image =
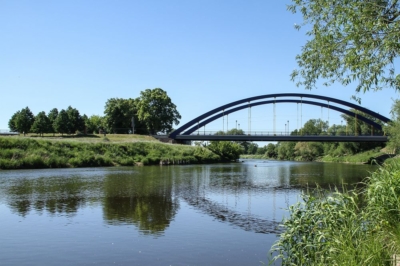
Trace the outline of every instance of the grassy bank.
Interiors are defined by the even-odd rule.
[[[73,136],[55,137],[49,136],[42,138],[29,136],[27,137],[18,136],[10,137],[0,137],[0,169],[22,169],[45,168],[86,167],[105,166],[124,166],[160,164],[174,164],[213,163],[223,161],[220,157],[205,148],[182,145],[175,145],[162,143],[148,136],[126,135],[107,135],[106,137],[97,135],[92,136],[72,137]]]
[[[390,156],[383,152],[377,152],[373,150],[370,151],[368,151],[352,155],[338,156],[334,156],[328,155],[318,158],[317,162],[318,161],[325,162],[331,162],[350,163],[373,163],[375,160],[377,163],[381,163]]]
[[[270,252],[275,256],[270,263],[278,262],[284,265],[398,265],[400,250],[400,159],[391,159],[369,177],[365,181],[362,189],[342,193],[338,192],[334,193],[322,190],[310,191],[303,194],[303,201],[289,207],[289,216],[284,222],[285,232],[281,234],[279,239]]]
[[[270,159],[272,158],[268,158],[264,155],[240,155],[240,159]]]
[[[368,151],[351,155],[337,156],[326,155],[326,156],[319,157],[314,161],[323,162],[327,162],[348,163],[361,164],[376,163],[380,164],[392,156],[381,151],[376,151],[372,150]],[[240,158],[243,159],[269,159],[278,160],[275,158],[269,158],[264,155],[241,155]],[[294,160],[301,160],[295,157]]]

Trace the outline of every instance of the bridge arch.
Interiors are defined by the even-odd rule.
[[[322,100],[332,103],[336,103],[360,111],[373,117],[385,123],[389,122],[391,120],[384,116],[363,107],[341,100],[329,97],[317,95],[297,93],[281,93],[279,94],[273,94],[263,95],[247,98],[226,104],[203,114],[190,121],[172,132],[169,136],[170,138],[174,138],[178,135],[189,135],[203,126],[211,122],[228,114],[247,108],[255,106],[277,103],[302,103],[311,105],[315,105],[328,108],[354,117],[356,113],[350,111],[336,106],[319,102],[303,100],[303,98],[308,98]],[[382,129],[381,125],[357,113],[357,119],[358,119],[380,130]],[[288,99],[276,100],[276,98],[281,98],[284,97],[296,97],[301,99]],[[262,101],[258,100],[274,98],[274,100]]]

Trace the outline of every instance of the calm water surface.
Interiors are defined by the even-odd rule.
[[[286,213],[286,208],[299,200],[300,193],[308,186],[313,186],[317,183],[326,188],[357,183],[376,168],[370,166],[358,165],[246,160],[242,163],[207,165],[65,169],[0,171],[0,265],[235,265],[258,265],[268,262],[268,251],[276,239],[280,229],[278,225]]]

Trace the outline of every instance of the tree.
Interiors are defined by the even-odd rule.
[[[104,123],[107,131],[115,133],[123,133],[127,134],[132,128],[132,117],[134,118],[135,126],[135,133],[140,134],[147,134],[148,132],[144,124],[139,121],[137,114],[137,100],[131,98],[127,99],[117,98],[108,99],[105,105],[104,115]]]
[[[257,143],[250,142],[247,150],[246,154],[255,154],[257,153],[258,145]]]
[[[9,129],[13,132],[19,131],[18,130],[16,124],[16,122],[17,118],[20,113],[20,111],[17,111],[17,112],[13,114],[13,115],[10,119],[8,123]]]
[[[53,108],[48,114],[48,118],[51,124],[51,131],[48,132],[53,133],[55,133],[56,132],[53,125],[56,118],[57,118],[58,114],[58,110],[57,108]]]
[[[52,130],[52,125],[49,118],[48,117],[44,111],[40,112],[39,112],[37,116],[36,116],[33,124],[31,128],[31,132],[37,133],[41,135],[42,137],[43,133],[51,132]]]
[[[303,23],[294,26],[299,29],[303,26],[310,26],[307,34],[310,38],[303,47],[301,54],[296,57],[299,69],[293,71],[291,75],[292,80],[308,89],[314,88],[319,77],[325,80],[325,86],[337,81],[345,85],[357,80],[356,92],[382,89],[385,85],[400,90],[400,75],[396,74],[394,60],[399,56],[400,48],[399,42],[400,36],[400,19],[399,0],[370,0],[366,1],[354,0],[340,0],[336,1],[328,0],[292,0],[293,4],[287,7],[292,13],[301,12],[303,19]],[[361,101],[358,97],[352,96],[355,100]]]
[[[9,124],[10,130],[14,131],[23,132],[24,135],[30,132],[31,127],[34,122],[34,116],[32,112],[30,111],[29,107],[26,107],[17,112],[13,115],[9,121]]]
[[[63,108],[59,113],[53,124],[53,126],[56,132],[63,134],[68,132],[68,115],[67,113]]]
[[[320,119],[309,119],[304,125],[302,129],[300,129],[301,134],[304,135],[319,135],[323,132],[326,132],[328,129],[328,124]]]
[[[294,149],[296,145],[296,142],[279,142],[277,145],[277,158],[281,160],[293,160],[294,158]]]
[[[392,149],[398,153],[398,151],[400,148],[400,100],[395,100],[393,104],[391,112],[392,116],[392,119],[386,127],[384,127],[385,133],[389,134],[388,135],[389,140],[387,146]]]
[[[78,110],[69,106],[67,107],[66,113],[68,117],[67,126],[67,132],[71,134],[75,133],[77,131],[82,131],[83,133],[85,126],[84,121]]]
[[[92,115],[85,121],[85,125],[88,133],[94,133],[99,132],[99,128],[104,128],[104,117],[102,117],[98,115]]]
[[[323,155],[323,144],[319,142],[297,142],[294,148],[294,154],[302,161],[312,161],[316,159],[319,156]]]
[[[278,154],[277,149],[277,145],[272,144],[274,143],[269,143],[266,147],[266,156],[269,158],[276,158]]]
[[[207,145],[207,148],[218,155],[228,160],[233,161],[239,159],[241,154],[243,153],[243,147],[239,144],[235,142],[231,141],[210,141],[209,145]]]
[[[139,121],[143,122],[148,130],[151,134],[155,134],[160,131],[167,133],[172,131],[174,124],[178,126],[181,116],[177,110],[175,104],[173,104],[170,98],[165,91],[160,88],[156,88],[152,90],[150,89],[143,90],[137,102],[137,113]]]

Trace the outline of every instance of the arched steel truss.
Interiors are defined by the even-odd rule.
[[[363,107],[341,100],[329,97],[317,95],[296,93],[282,93],[280,94],[273,94],[257,96],[244,99],[233,102],[214,109],[201,115],[185,124],[174,131],[169,136],[170,138],[174,138],[178,135],[189,135],[205,125],[217,119],[229,114],[243,109],[260,105],[279,103],[296,103],[321,106],[330,109],[355,117],[360,120],[380,130],[382,129],[381,125],[361,115],[339,107],[331,105],[330,103],[336,103],[367,114],[385,123],[389,122],[390,119],[384,116]],[[303,100],[303,98],[309,98],[327,101],[328,104],[325,103]],[[276,100],[276,98],[280,98],[283,97],[297,97],[301,99],[286,99]],[[260,101],[260,99],[274,98],[274,100]]]

